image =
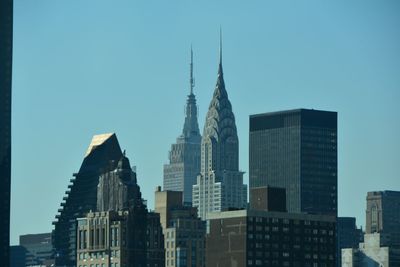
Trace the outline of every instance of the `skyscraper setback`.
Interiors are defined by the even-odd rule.
[[[149,214],[145,202],[142,197],[135,172],[131,168],[129,160],[122,152],[115,133],[94,136],[79,171],[71,181],[60,208],[53,234],[56,266],[86,266],[87,261],[91,261],[90,265],[138,267],[143,266],[160,266],[164,264],[164,258],[159,256],[165,251],[158,241],[164,238],[156,232],[161,228],[160,223],[154,219],[158,217],[153,214]]]
[[[56,263],[57,266],[76,266],[76,231],[76,218],[85,217],[90,210],[95,211],[97,208],[97,191],[99,183],[99,176],[104,175],[113,170],[117,169],[119,161],[123,156],[120,146],[115,134],[103,134],[94,136],[88,149],[82,164],[78,173],[74,174],[74,178],[72,179],[65,196],[62,202],[59,210],[60,214],[56,215],[55,228],[53,234],[53,244],[55,249]]]
[[[9,246],[10,214],[10,202],[11,180],[11,92],[12,70],[12,49],[13,39],[12,35],[13,31],[13,0],[4,0],[0,2],[0,256],[3,266],[9,266]]]
[[[177,139],[176,143],[172,145],[169,154],[169,164],[164,164],[164,190],[181,191],[183,192],[183,202],[190,203],[192,202],[192,187],[196,181],[196,177],[200,171],[200,150],[201,136],[199,130],[197,115],[198,110],[197,108],[195,96],[193,92],[194,87],[193,66],[193,53],[191,49],[190,78],[190,92],[187,99],[185,120],[182,134]]]
[[[305,212],[314,214],[337,215],[337,112],[301,109],[284,111],[254,115],[250,116],[250,131],[249,172],[250,188],[266,186],[282,187],[286,189],[286,195],[288,212]]]
[[[201,144],[201,169],[200,173],[197,177],[197,182],[193,187],[193,206],[198,208],[199,216],[204,220],[209,212],[222,211],[232,208],[240,209],[246,207],[247,201],[247,186],[243,184],[243,172],[239,171],[239,144],[236,126],[235,119],[225,86],[223,75],[222,62],[222,49],[220,46],[220,57],[217,81],[213,96],[207,114]]]

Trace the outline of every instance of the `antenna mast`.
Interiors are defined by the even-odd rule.
[[[193,93],[193,89],[195,85],[195,81],[193,75],[193,54],[192,45],[191,47],[191,54],[190,71],[190,95],[194,94]]]

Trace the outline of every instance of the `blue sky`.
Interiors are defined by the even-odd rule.
[[[137,166],[139,183],[144,197],[152,209],[155,187],[162,184],[162,169],[167,160],[170,145],[181,132],[184,119],[184,107],[189,88],[189,61],[191,43],[194,50],[195,93],[199,104],[199,123],[202,130],[207,109],[216,82],[218,57],[219,27],[223,28],[223,61],[226,87],[235,113],[240,143],[240,168],[248,173],[248,118],[250,114],[297,108],[310,108],[337,111],[339,132],[339,216],[357,216],[358,224],[364,224],[366,191],[391,189],[400,190],[399,165],[400,137],[400,2],[396,1],[241,1],[135,1],[75,0],[65,1],[43,0],[15,0],[14,15],[13,110],[13,139],[11,244],[18,244],[18,235],[51,231],[53,220],[73,172],[77,172],[92,136],[99,133],[116,132],[122,148],[126,150],[132,164]]]

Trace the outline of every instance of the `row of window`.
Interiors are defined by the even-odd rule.
[[[102,264],[97,264],[83,265],[79,265],[79,267],[108,267],[108,263],[107,265],[104,263],[100,263]],[[111,263],[109,267],[119,267],[121,266],[117,263]]]
[[[307,220],[287,219],[271,218],[265,217],[248,217],[248,221],[250,222],[261,223],[283,224],[287,225],[291,223],[291,221],[293,225],[302,225],[325,226],[333,226],[333,223],[330,222],[316,221]]]
[[[103,259],[107,256],[106,252],[102,251],[104,252],[100,252],[82,253],[78,253],[78,257],[80,260],[87,259]],[[111,256],[114,257],[118,258],[120,255],[120,250],[111,250]]]

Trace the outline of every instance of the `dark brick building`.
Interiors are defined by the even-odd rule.
[[[286,266],[309,267],[319,266],[336,267],[336,218],[333,216],[292,213],[257,211],[240,210],[224,212],[209,213],[206,243],[206,267],[221,266],[274,266],[281,267]]]

